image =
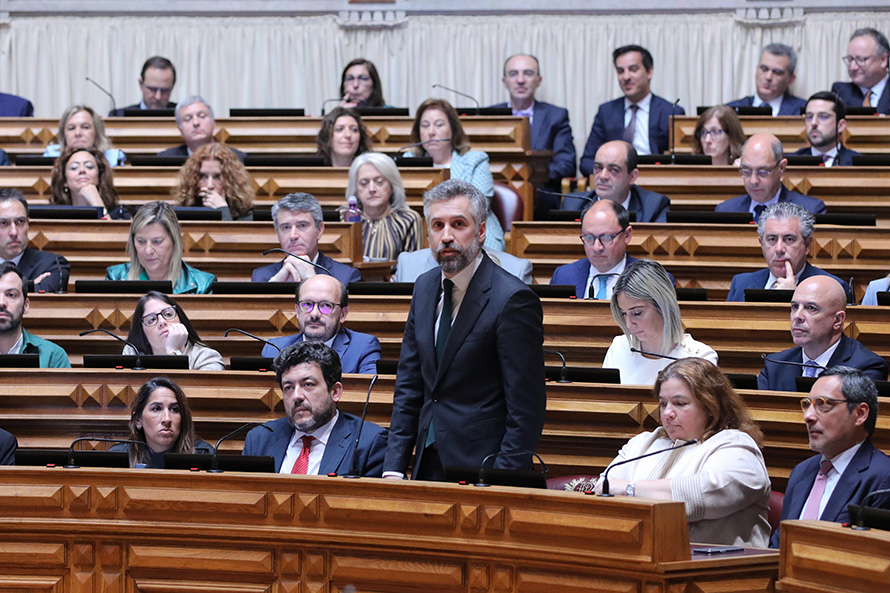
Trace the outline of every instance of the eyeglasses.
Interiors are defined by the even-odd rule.
[[[335,307],[339,307],[341,305],[325,301],[320,302],[306,301],[298,301],[298,304],[302,312],[307,314],[311,313],[316,306],[319,313],[323,315],[327,315],[331,314]]]
[[[865,57],[861,57],[851,56],[848,55],[841,58],[845,65],[850,66],[852,62],[856,62],[858,66],[862,67],[866,65],[870,59],[876,58],[879,56],[875,55]]]
[[[778,163],[772,167],[753,170],[748,167],[739,167],[739,172],[742,177],[747,179],[755,175],[761,179],[766,179],[778,168]]]
[[[820,112],[816,113],[808,112],[804,116],[805,122],[811,123],[817,119],[821,122],[828,122],[832,118],[833,114],[826,112]]]
[[[152,327],[157,324],[160,316],[169,321],[175,318],[177,314],[175,307],[171,306],[163,309],[157,313],[151,313],[142,317],[141,321],[144,327]]]
[[[611,245],[617,236],[626,231],[626,229],[623,229],[617,233],[611,234],[607,233],[599,235],[589,234],[580,235],[581,241],[587,246],[593,247],[598,239],[604,247]]]
[[[24,217],[20,217],[12,219],[8,218],[4,218],[0,219],[0,229],[7,229],[14,224],[16,228],[21,229],[25,227],[28,223],[28,218]]]
[[[700,129],[696,134],[697,139],[702,139],[707,136],[710,136],[715,139],[719,139],[725,134],[724,130],[720,129],[710,129],[712,130],[704,129]]]
[[[817,413],[822,414],[829,412],[836,405],[847,401],[845,399],[827,398],[822,396],[811,399],[806,397],[801,399],[800,403],[802,411],[805,412],[809,409],[811,405],[814,405]]]
[[[344,82],[348,84],[353,82],[357,80],[362,83],[367,83],[371,81],[371,78],[367,75],[360,75],[356,76],[348,75],[344,78]]]

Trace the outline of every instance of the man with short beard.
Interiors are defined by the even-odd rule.
[[[491,465],[501,469],[528,469],[544,425],[546,396],[544,380],[542,306],[536,295],[519,279],[500,268],[480,249],[484,241],[488,201],[474,185],[452,178],[423,195],[430,247],[440,265],[417,278],[403,339],[393,401],[390,435],[384,465],[384,477],[404,478],[414,450],[413,479],[444,481],[446,467],[467,466],[478,468],[488,455],[497,454]]]
[[[276,358],[273,364],[277,380],[282,390],[286,417],[266,423],[264,427],[256,427],[247,434],[243,455],[267,455],[275,458],[276,472],[286,474],[319,475],[350,473],[355,441],[362,419],[339,411],[336,406],[342,394],[340,359],[335,351],[322,343],[302,342],[287,347]],[[386,431],[374,423],[364,422],[359,443],[355,469],[360,476],[380,477],[386,444]]]
[[[71,368],[70,362],[65,351],[56,344],[29,333],[22,328],[22,318],[29,312],[30,302],[27,295],[27,285],[23,280],[21,273],[14,263],[4,262],[0,265],[0,354],[38,354],[40,368]]]

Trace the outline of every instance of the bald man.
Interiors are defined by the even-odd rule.
[[[725,201],[717,205],[716,212],[750,212],[755,223],[759,220],[760,214],[769,206],[778,202],[791,202],[799,205],[814,214],[821,214],[827,211],[823,201],[788,190],[781,181],[787,165],[781,141],[773,134],[764,133],[751,136],[743,147],[739,168],[743,182],[748,193]]]
[[[844,289],[837,280],[829,276],[814,276],[799,282],[791,301],[791,334],[796,347],[769,356],[758,378],[758,386],[760,390],[797,391],[795,380],[799,376],[818,377],[826,367],[843,366],[857,368],[874,380],[886,380],[888,376],[888,366],[886,361],[869,350],[859,342],[842,334],[846,316],[846,297]]]

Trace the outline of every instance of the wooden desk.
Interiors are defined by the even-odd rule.
[[[342,592],[348,584],[362,591],[405,591],[529,593],[566,589],[630,591],[738,590],[771,592],[778,570],[778,553],[757,549],[727,558],[691,558],[683,503],[597,498],[570,493],[362,479],[233,474],[201,474],[178,471],[1,468],[0,473],[0,590],[121,593],[125,591]]]
[[[843,142],[849,148],[859,152],[870,153],[890,153],[890,122],[886,117],[864,116],[847,116],[847,129],[843,136]],[[808,145],[805,132],[805,123],[802,116],[740,116],[745,137],[758,133],[772,133],[782,141],[786,154]],[[698,116],[678,116],[673,119],[672,134],[675,139],[675,150],[679,153],[690,153]]]
[[[885,593],[890,578],[890,533],[881,530],[855,531],[830,522],[793,520],[781,522],[781,543],[780,579],[776,584],[776,590],[791,593],[830,593],[840,591],[851,593]]]

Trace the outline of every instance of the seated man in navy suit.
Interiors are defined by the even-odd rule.
[[[510,102],[496,105],[493,107],[511,107],[514,115],[528,117],[531,130],[532,150],[548,150],[554,152],[549,168],[550,173],[547,186],[555,191],[559,190],[561,178],[574,177],[576,172],[576,153],[567,109],[534,99],[535,93],[541,82],[539,63],[536,57],[526,54],[517,54],[508,58],[504,65],[502,81],[510,96]],[[546,204],[549,196],[538,196],[537,205],[539,210],[557,208],[559,204]]]
[[[33,117],[34,111],[32,103],[27,99],[15,95],[4,93],[0,93],[0,117]]]
[[[799,205],[814,214],[826,213],[826,207],[823,201],[788,190],[782,183],[782,176],[787,165],[782,144],[774,134],[753,134],[743,146],[739,170],[748,195],[731,198],[717,205],[715,210],[719,212],[750,212],[756,223],[763,212],[768,206],[778,202],[790,202]]]
[[[638,156],[634,146],[621,140],[616,140],[602,145],[597,152],[593,166],[594,183],[592,191],[570,194],[563,199],[562,210],[581,210],[592,201],[607,199],[620,203],[627,211],[635,213],[635,222],[666,222],[666,217],[670,207],[670,200],[667,196],[646,190],[635,184],[639,174],[637,167]]]
[[[872,381],[859,370],[846,367],[833,367],[826,370],[814,384],[808,397],[801,401],[811,449],[819,454],[797,465],[790,475],[784,498],[781,520],[812,519],[841,523],[850,522],[848,505],[865,503],[870,506],[888,507],[889,498],[885,495],[864,500],[870,493],[890,488],[890,458],[874,447],[870,439],[874,431],[878,412],[878,392]],[[770,547],[779,548],[780,528],[771,536]]]
[[[302,342],[322,342],[335,350],[342,362],[342,371],[348,373],[376,374],[376,362],[380,357],[381,347],[378,339],[371,335],[357,332],[341,327],[348,314],[348,292],[346,287],[336,279],[327,275],[319,274],[304,281],[300,284],[295,304],[301,333],[283,337],[274,338],[270,340],[274,346],[268,344],[263,348],[262,357],[274,357],[282,349],[292,344]]]
[[[685,115],[685,109],[651,93],[650,86],[654,65],[652,55],[645,48],[635,45],[627,45],[613,51],[613,61],[624,96],[600,105],[580,162],[580,171],[583,176],[590,176],[593,172],[594,159],[599,149],[604,143],[614,140],[624,140],[632,144],[640,155],[665,153],[669,147],[669,142],[671,115]]]
[[[175,119],[185,144],[162,151],[156,156],[165,157],[189,157],[201,146],[215,142],[213,135],[215,127],[215,119],[212,107],[200,96],[195,95],[186,98],[175,107]],[[244,152],[228,146],[243,164],[246,155]]]
[[[144,99],[139,103],[112,110],[109,114],[110,117],[119,116],[124,116],[124,110],[147,110],[172,109],[176,108],[176,103],[170,101],[170,97],[176,82],[176,70],[172,62],[166,58],[159,56],[151,56],[143,65],[138,83]]]
[[[282,261],[264,266],[253,270],[251,280],[255,282],[299,282],[318,274],[330,274],[344,284],[361,281],[361,275],[358,270],[348,265],[336,261],[318,251],[318,242],[324,231],[324,226],[322,209],[315,197],[306,193],[299,192],[286,195],[273,205],[271,212],[276,233],[282,249],[301,258],[288,255]]]
[[[302,342],[286,347],[275,359],[276,378],[282,390],[286,416],[254,428],[246,436],[243,455],[265,455],[274,457],[276,472],[284,474],[321,475],[355,473],[362,476],[380,477],[388,434],[380,427],[350,414],[341,412],[336,408],[343,392],[340,360],[335,351],[322,343]],[[361,432],[354,469],[352,465],[355,450],[354,445],[361,426]]]
[[[0,465],[14,465],[15,454],[18,444],[14,435],[0,428]]]
[[[770,106],[773,116],[798,116],[805,104],[804,100],[791,94],[789,88],[796,78],[795,73],[797,58],[796,52],[788,45],[777,43],[772,43],[763,48],[755,78],[756,82],[756,94],[728,103],[729,107],[751,107]]]
[[[847,66],[851,82],[835,82],[830,89],[837,93],[846,106],[851,107],[858,106],[875,107],[879,114],[890,114],[890,85],[888,85],[888,55],[890,55],[890,46],[885,35],[872,28],[863,28],[855,31],[851,37],[846,55],[843,59]]]
[[[2,188],[0,192],[0,261],[7,261],[16,264],[25,281],[33,281],[35,292],[67,292],[70,269],[70,264],[63,256],[46,251],[29,247],[29,213],[28,204],[21,191],[10,188]]]
[[[850,296],[849,301],[854,303],[849,285],[845,282],[806,261],[814,230],[815,218],[803,207],[787,202],[778,202],[765,210],[759,220],[757,229],[760,244],[768,267],[755,272],[738,274],[732,279],[727,301],[745,301],[745,289],[794,289],[804,280],[815,275],[826,275],[837,280],[843,288],[845,293]]]
[[[874,380],[887,380],[888,366],[885,360],[872,352],[856,340],[845,336],[843,332],[846,315],[846,294],[840,283],[830,276],[818,275],[801,281],[794,293],[791,303],[791,334],[796,347],[768,356],[758,379],[758,387],[765,390],[786,391],[796,391],[796,376],[817,377],[824,368],[835,366],[845,366],[859,369]]]
[[[807,100],[806,111],[804,116],[806,123],[806,135],[810,145],[795,152],[794,155],[811,156],[819,156],[826,167],[837,166],[852,166],[852,157],[860,154],[847,148],[840,141],[841,134],[845,131],[847,125],[846,118],[846,107],[835,92],[821,91],[813,95]]]

